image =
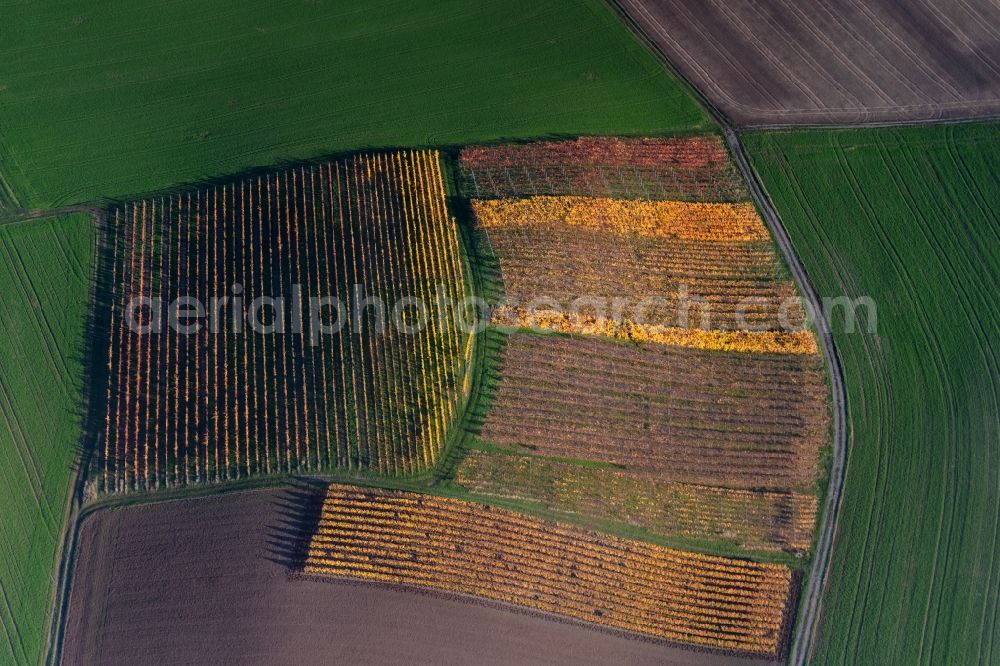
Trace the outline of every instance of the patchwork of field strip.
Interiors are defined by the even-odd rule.
[[[786,276],[762,221],[750,202],[724,203],[619,200],[570,196],[537,196],[519,199],[472,200],[476,220],[497,259],[507,306],[498,310],[493,321],[499,325],[532,326],[592,334],[604,327],[611,336],[699,347],[816,354],[814,336],[803,327],[805,314],[793,283]],[[707,337],[706,330],[737,335]]]
[[[549,195],[580,195],[634,199],[659,199],[727,201],[747,199],[746,189],[730,160],[721,139],[715,136],[689,138],[604,138],[582,137],[575,140],[489,146],[471,146],[462,150],[459,159],[458,179],[464,193],[471,198],[511,197]]]
[[[687,189],[688,200],[625,199],[571,192],[555,196],[512,188],[517,196],[471,199],[479,245],[499,291],[490,353],[495,369],[467,456],[456,468],[456,482],[478,498],[502,500],[594,524],[609,523],[713,550],[784,551],[801,555],[810,550],[817,512],[822,450],[829,438],[828,390],[823,363],[801,302],[761,218],[748,199],[717,200],[712,189]],[[726,174],[732,167],[717,137],[662,140],[595,139],[464,150],[462,168],[469,170],[484,162],[516,166],[533,158],[538,165],[636,163],[679,181],[693,182],[690,171],[707,168]]]
[[[534,455],[495,455],[480,451],[470,451],[457,471],[456,482],[474,494],[541,506],[564,514],[630,525],[654,534],[666,532],[689,539],[704,541],[720,540],[733,542],[742,548],[753,551],[797,550],[806,551],[810,548],[817,510],[817,497],[803,493],[725,488],[657,480],[646,475],[612,467],[585,466]]]
[[[431,151],[357,156],[325,164],[298,167],[203,189],[123,204],[111,211],[107,271],[112,291],[106,321],[108,336],[108,408],[100,452],[104,492],[234,478],[257,474],[342,467],[397,476],[432,467],[444,446],[445,431],[466,386],[465,362],[471,347],[454,320],[430,311],[420,332],[406,335],[392,320],[393,307],[408,298],[421,298],[428,307],[462,298],[465,284],[456,227],[447,213],[438,155]],[[163,319],[177,297],[196,297],[215,318],[197,319],[198,330],[185,333],[144,307],[128,322],[133,298],[161,299]],[[356,296],[379,297],[389,309],[383,316]],[[419,325],[417,312],[401,308],[398,324]],[[131,323],[154,329],[146,334]]]
[[[518,605],[671,641],[775,657],[779,655],[791,616],[790,608],[798,581],[786,566],[686,553],[640,542],[605,536],[473,503],[409,493],[331,485],[325,500],[319,524],[311,541],[304,570],[310,574],[345,577],[439,589]]]

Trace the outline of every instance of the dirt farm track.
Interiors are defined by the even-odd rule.
[[[988,0],[959,0],[943,3],[920,0],[900,4],[891,0],[824,0],[807,9],[792,0],[615,0],[619,7],[691,83],[735,125],[765,125],[851,123],[952,119],[989,116],[1000,114],[1000,7]]]
[[[232,492],[205,498],[99,510],[82,524],[62,652],[64,664],[249,663],[377,663],[720,664],[750,664],[754,661],[678,649],[547,617],[440,595],[386,587],[311,580],[289,574],[287,547],[295,538],[295,501],[289,490]]]

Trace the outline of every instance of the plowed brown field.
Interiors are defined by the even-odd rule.
[[[1000,113],[1000,6],[988,0],[935,3],[924,0],[902,3],[885,0],[834,0],[806,5],[790,0],[618,0],[617,4],[678,69],[736,124],[837,123],[975,117]]]
[[[267,663],[437,664],[442,663],[507,664],[511,663],[729,665],[763,663],[716,654],[698,653],[503,606],[485,604],[466,597],[419,593],[388,586],[361,585],[338,581],[325,582],[289,577],[282,551],[304,499],[285,490],[267,490],[99,511],[82,525],[62,658],[62,664]]]

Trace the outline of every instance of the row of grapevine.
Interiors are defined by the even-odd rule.
[[[304,568],[308,574],[344,577],[440,589],[510,603],[667,640],[774,657],[779,654],[787,628],[795,580],[788,567],[681,552],[645,543],[604,536],[478,504],[414,494],[334,485],[329,488]]]
[[[202,189],[120,205],[111,212],[107,411],[100,450],[104,492],[240,478],[248,475],[341,468],[370,470],[385,474],[410,474],[433,465],[439,455],[465,383],[468,342],[454,319],[434,309],[438,303],[457,303],[465,294],[456,227],[447,212],[438,154],[426,152],[362,155],[335,162],[294,168]],[[394,305],[417,298],[431,310],[421,331],[407,334],[391,320]],[[178,298],[197,299],[204,316],[194,320],[200,329],[183,331],[169,317]],[[354,298],[379,298],[387,308],[381,327],[378,309]],[[157,308],[133,309],[136,297],[159,299]],[[415,318],[413,308],[399,310],[404,325]]]
[[[582,312],[517,307],[504,305],[493,309],[490,322],[495,326],[511,329],[534,329],[538,331],[611,338],[632,342],[685,347],[704,350],[751,353],[817,355],[818,349],[814,336],[807,330],[786,332],[776,331],[728,331],[704,330],[696,326],[681,327],[637,323],[625,318],[614,318]]]
[[[563,515],[630,524],[667,537],[691,538],[754,550],[808,551],[813,537],[821,451],[829,435],[828,394],[816,339],[807,326],[807,311],[721,140],[717,136],[677,139],[583,139],[465,148],[459,157],[459,177],[474,214],[480,241],[489,251],[502,293],[489,321],[501,342],[492,357],[498,368],[476,435],[482,443],[457,467],[457,482],[478,497],[525,501]]]
[[[704,337],[702,329],[743,332],[750,339],[761,333],[761,352],[778,329],[803,326],[805,314],[792,281],[784,277],[763,223],[750,204],[615,201],[577,197],[536,197],[528,199],[473,201],[477,222],[498,256],[507,301],[517,306],[555,300],[565,312],[577,301],[622,302],[620,312],[625,323],[638,325],[648,341],[661,337],[690,338],[693,345]],[[817,353],[809,331],[782,331],[802,340],[806,353]],[[685,336],[669,329],[679,328],[693,329]]]
[[[697,203],[674,201],[638,201],[576,196],[536,196],[527,198],[474,200],[473,204],[477,220],[485,229],[564,226],[576,231],[580,228],[616,234],[635,234],[640,236],[685,241],[717,241],[738,242],[769,241],[768,231],[750,202],[732,203]]]

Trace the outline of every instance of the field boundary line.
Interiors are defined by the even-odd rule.
[[[787,653],[788,663],[805,666],[814,648],[821,609],[836,534],[845,473],[847,448],[846,411],[846,396],[842,365],[832,335],[830,324],[824,317],[819,297],[796,253],[790,239],[759,178],[750,166],[739,138],[738,129],[720,108],[715,105],[689,80],[675,66],[669,57],[626,12],[619,0],[608,0],[615,13],[671,74],[687,88],[722,129],[727,144],[752,198],[789,266],[794,282],[815,312],[815,327],[830,376],[833,413],[833,455],[828,486],[812,564],[808,577],[804,582],[797,616],[792,629],[792,643]],[[959,122],[973,122],[981,119],[963,119]]]
[[[826,124],[812,123],[745,123],[739,126],[739,129],[759,131],[788,131],[793,130],[816,131],[887,128],[902,127],[956,125],[986,123],[996,122],[1000,121],[1000,112],[987,114],[958,117],[947,117],[916,120],[901,119],[897,120],[886,120],[860,121],[849,123],[830,123]]]
[[[60,660],[65,611],[68,607],[70,582],[75,561],[76,543],[81,523],[80,513],[84,503],[84,492],[89,464],[87,440],[89,436],[87,429],[91,403],[90,391],[83,392],[80,450],[70,481],[64,513],[64,519],[52,587],[52,605],[49,611],[43,660],[44,664],[58,664]],[[104,212],[97,206],[80,205],[51,211],[31,211],[17,222],[34,221],[65,214],[86,213],[91,217],[94,234],[94,250],[88,299],[90,304],[87,317],[88,325],[91,320],[96,303],[98,276],[100,268],[100,250],[105,241],[104,234]]]
[[[824,509],[812,565],[800,602],[800,609],[788,657],[789,663],[804,666],[812,652],[817,634],[823,594],[826,588],[836,532],[845,473],[847,448],[846,411],[846,396],[842,366],[832,334],[831,324],[824,315],[819,297],[808,279],[808,275],[795,253],[790,239],[759,178],[750,166],[736,132],[730,127],[725,127],[726,138],[734,158],[748,185],[751,193],[776,241],[787,260],[795,282],[815,312],[815,326],[830,373],[833,414],[833,457]]]

